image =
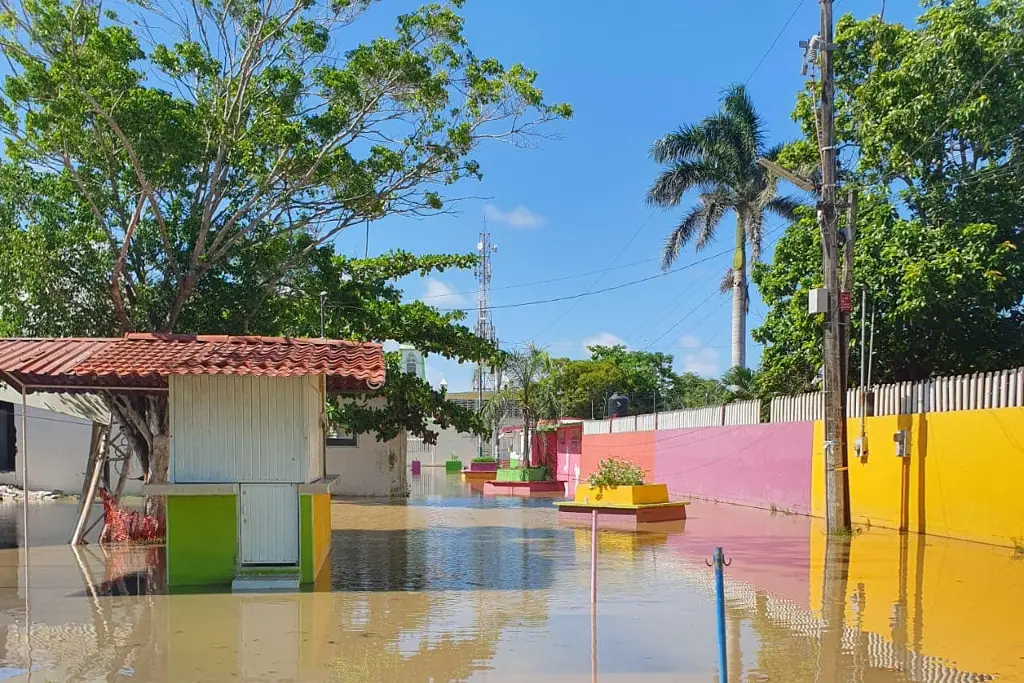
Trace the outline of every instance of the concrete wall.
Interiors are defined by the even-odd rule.
[[[339,478],[332,491],[334,495],[349,496],[408,496],[407,470],[407,437],[403,431],[393,440],[386,442],[378,442],[372,434],[358,434],[356,446],[326,446],[326,463],[328,476],[335,475]]]
[[[849,420],[851,508],[854,524],[872,525],[1013,547],[1024,539],[1024,495],[1020,494],[1024,475],[1024,407],[867,417],[868,458],[856,459],[851,449],[859,430],[859,419]],[[821,422],[796,422],[736,426],[584,435],[580,479],[594,471],[600,459],[614,456],[629,460],[644,468],[650,481],[668,484],[672,498],[699,497],[824,517],[824,486],[823,427]],[[908,458],[896,457],[892,436],[902,429],[909,432]]]
[[[28,413],[29,489],[34,490],[59,490],[75,494],[80,493],[85,474],[91,437],[91,421],[29,406]],[[0,473],[0,484],[22,486],[22,470],[25,460],[21,451],[22,408],[20,404],[14,404],[18,451],[16,462],[16,471],[12,473]],[[126,484],[125,493],[135,495],[141,493],[141,482],[131,480]],[[141,470],[137,462],[132,460],[133,476],[141,476]]]
[[[693,496],[757,507],[778,509],[805,514],[811,513],[810,489],[811,463],[808,455],[811,445],[813,422],[682,429],[656,432],[655,463],[651,479],[668,485],[671,494],[678,497]]]
[[[1024,408],[993,409],[867,418],[868,457],[863,460],[853,457],[852,443],[859,430],[859,420],[849,420],[851,510],[854,522],[1009,546],[1024,538],[1024,495],[1020,494],[1024,475]],[[823,425],[817,422],[813,439],[812,515],[824,516]],[[910,432],[909,457],[896,458],[893,435],[904,428]]]
[[[788,511],[810,514],[810,452],[812,433],[812,422],[721,427],[701,427],[685,429],[584,435],[580,478],[584,479],[596,469],[599,460],[609,457],[619,457],[633,462],[645,470],[650,481],[667,484],[673,498],[693,496],[765,508],[775,507]]]

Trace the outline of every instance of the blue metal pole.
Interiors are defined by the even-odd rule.
[[[724,555],[722,547],[717,547],[714,556],[715,585],[716,589],[716,602],[719,654],[719,677],[720,683],[728,683],[726,635],[725,601],[724,590]]]

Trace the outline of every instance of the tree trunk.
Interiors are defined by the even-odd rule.
[[[745,244],[746,238],[745,223],[742,217],[737,216],[736,245],[733,266],[733,290],[731,356],[731,367],[746,367],[746,330],[745,321],[747,310],[747,302]]]
[[[116,416],[135,456],[140,462],[145,484],[159,484],[168,482],[169,456],[168,400],[166,395],[145,396],[116,394],[106,396],[106,402]],[[145,503],[145,513],[162,519],[164,508],[162,498],[148,497]]]

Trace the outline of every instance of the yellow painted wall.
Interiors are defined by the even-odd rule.
[[[1008,546],[1024,538],[1024,408],[995,409],[867,418],[866,423],[869,451],[865,462],[853,456],[852,445],[859,432],[859,420],[849,420],[851,513],[855,524],[879,526]],[[812,456],[812,515],[824,517],[823,423],[815,423]],[[896,458],[893,435],[900,429],[910,430],[909,458]]]
[[[312,550],[314,577],[319,576],[325,564],[329,563],[331,547],[331,503],[329,494],[317,494],[312,496],[313,546]]]
[[[855,535],[850,540],[849,572],[847,577],[844,620],[848,626],[879,634],[891,642],[941,659],[961,671],[990,675],[999,680],[1024,680],[1024,631],[1020,627],[1020,615],[1024,613],[1024,564],[1011,549],[875,528]],[[810,575],[810,605],[819,616],[822,609],[825,539],[823,521],[812,525]]]

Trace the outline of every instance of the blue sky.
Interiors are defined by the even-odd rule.
[[[695,122],[714,110],[725,86],[750,79],[748,87],[768,126],[771,141],[791,139],[799,133],[789,115],[801,84],[799,41],[815,33],[819,27],[818,2],[793,0],[644,0],[634,3],[557,0],[468,0],[464,10],[467,35],[475,52],[535,68],[548,100],[571,102],[576,116],[557,126],[558,140],[546,141],[540,149],[523,150],[496,144],[478,150],[485,180],[455,186],[455,195],[480,197],[460,203],[460,215],[421,219],[390,219],[371,225],[369,248],[371,255],[398,247],[418,253],[473,251],[485,223],[499,249],[494,259],[493,306],[576,294],[658,274],[660,246],[682,210],[653,211],[643,203],[645,191],[658,170],[646,153],[653,140],[685,122]],[[730,296],[714,293],[732,257],[723,255],[663,278],[575,301],[493,310],[494,322],[503,346],[535,341],[557,356],[584,357],[586,343],[617,343],[674,354],[677,368],[715,376],[728,369]],[[448,272],[426,280],[416,277],[403,282],[408,298],[421,297],[439,307],[476,306],[472,272]],[[358,40],[390,32],[394,17],[419,5],[416,1],[395,0],[377,4],[350,30]],[[473,368],[437,357],[427,358],[428,378],[435,384],[444,378],[452,390],[469,389]],[[726,223],[718,242],[699,255],[689,248],[676,263],[680,267],[728,250],[731,231]],[[838,0],[835,13],[877,14],[882,0]],[[916,1],[889,0],[886,19],[912,22],[918,11]],[[361,228],[338,237],[337,250],[354,256],[363,254],[365,234]],[[761,323],[765,309],[753,285],[748,330]],[[767,222],[766,259],[784,226],[773,217]],[[753,71],[799,3],[795,16],[763,63]],[[749,340],[748,365],[757,366],[761,348]],[[542,284],[518,285],[568,276],[579,276]]]

